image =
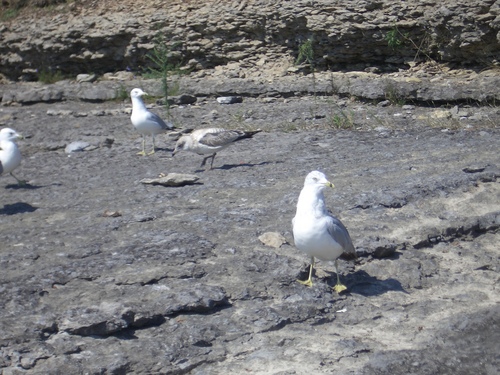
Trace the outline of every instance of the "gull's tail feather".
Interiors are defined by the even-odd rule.
[[[256,134],[262,131],[261,129],[256,129],[258,130],[250,131],[239,131],[240,135],[241,134],[235,141],[241,140],[242,139],[251,138]]]
[[[356,260],[358,257],[356,252],[355,251],[353,252],[343,252],[340,256],[339,258],[343,260],[350,261]]]

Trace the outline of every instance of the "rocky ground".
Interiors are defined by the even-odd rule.
[[[20,188],[10,176],[0,177],[0,332],[0,369],[2,374],[120,374],[131,373],[194,374],[248,373],[255,374],[495,374],[499,367],[499,240],[500,212],[498,108],[492,103],[462,100],[432,107],[428,101],[414,102],[355,100],[351,95],[291,95],[265,84],[242,87],[223,94],[253,92],[237,104],[220,105],[202,80],[185,84],[198,96],[194,105],[174,105],[170,112],[175,125],[193,128],[213,126],[264,130],[255,136],[217,154],[212,171],[200,171],[201,156],[183,153],[171,157],[175,136],[159,136],[157,153],[148,157],[137,156],[141,140],[129,121],[130,100],[91,102],[69,97],[72,92],[82,93],[80,86],[67,82],[58,86],[62,97],[19,104],[22,93],[55,91],[21,84],[3,86],[0,124],[21,131],[27,138],[19,142],[24,159],[16,174],[29,182]],[[334,265],[320,261],[311,289],[295,281],[306,276],[308,258],[292,246],[291,221],[305,175],[316,168],[324,172],[337,187],[325,193],[328,206],[348,227],[360,256],[356,263],[341,262],[341,276],[349,291],[339,296],[331,288],[335,281]],[[181,187],[145,185],[140,180],[173,172],[197,174],[199,183]],[[285,241],[278,247],[268,246],[258,238],[266,232]],[[65,147],[75,141],[89,143],[85,151],[67,154]],[[149,81],[126,82],[127,90],[135,85],[154,92],[156,84]],[[294,85],[311,86],[311,77],[295,79]],[[99,92],[110,90],[104,83],[92,86]],[[156,112],[165,116],[163,108],[151,105]]]

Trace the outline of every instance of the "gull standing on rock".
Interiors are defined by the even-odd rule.
[[[137,154],[146,156],[145,147],[145,139],[146,135],[152,135],[153,147],[149,155],[155,153],[155,135],[166,132],[166,130],[175,128],[171,123],[166,123],[157,115],[149,111],[146,107],[141,97],[148,94],[139,88],[134,88],[130,93],[132,104],[131,122],[136,129],[142,136],[142,151]]]
[[[311,256],[311,265],[308,279],[305,281],[297,280],[301,283],[308,286],[312,286],[312,273],[315,262],[315,258],[326,261],[335,261],[335,265],[337,276],[337,283],[333,288],[338,294],[347,288],[341,284],[338,269],[338,258],[342,256],[343,258],[350,259],[356,258],[356,252],[349,234],[347,230],[340,220],[328,212],[325,205],[323,191],[325,187],[335,187],[332,183],[327,180],[325,175],[318,171],[312,171],[306,176],[303,188],[298,199],[296,214],[292,221],[293,229],[293,235],[296,247],[307,254]]]
[[[173,156],[181,150],[190,151],[200,155],[211,154],[204,158],[201,164],[201,167],[205,166],[207,159],[211,158],[210,169],[212,169],[213,163],[216,153],[236,142],[243,139],[250,138],[261,130],[250,131],[236,130],[227,130],[220,128],[208,128],[204,129],[198,129],[188,134],[182,136],[177,142],[172,155]]]
[[[16,179],[19,185],[25,185],[27,182],[20,180],[13,174],[13,170],[19,166],[21,162],[21,154],[15,141],[17,139],[22,139],[23,137],[18,133],[12,129],[8,128],[4,128],[0,130],[0,175],[4,174],[9,173]]]

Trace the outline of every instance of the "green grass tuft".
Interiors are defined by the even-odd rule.
[[[65,79],[65,78],[62,72],[60,71],[51,72],[46,70],[41,70],[38,75],[38,81],[45,84],[52,84],[62,80]]]

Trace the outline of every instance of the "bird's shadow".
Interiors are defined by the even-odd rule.
[[[23,213],[33,212],[37,210],[38,208],[31,205],[27,203],[21,202],[16,202],[18,203],[4,205],[4,207],[0,209],[0,215],[13,215]]]
[[[271,164],[277,162],[261,162],[259,163],[250,163],[230,164],[225,164],[219,167],[216,167],[212,169],[229,170],[234,168],[243,167],[253,167],[258,166]]]
[[[160,147],[156,146],[155,148],[155,152],[163,152],[167,154],[167,156],[171,157],[173,155],[171,155],[174,149],[172,148],[164,147]]]
[[[21,189],[28,190],[33,190],[41,188],[43,186],[28,184],[30,183],[25,183],[23,184],[9,184],[5,186],[6,189],[10,189],[17,190]]]
[[[366,297],[380,295],[390,291],[408,293],[403,287],[399,281],[393,278],[381,280],[376,277],[369,275],[365,270],[359,270],[353,273],[350,273],[344,276],[341,275],[341,280],[347,287],[349,293],[362,295]],[[335,272],[331,272],[331,277],[328,278],[328,283],[332,288],[336,283],[336,276]]]

